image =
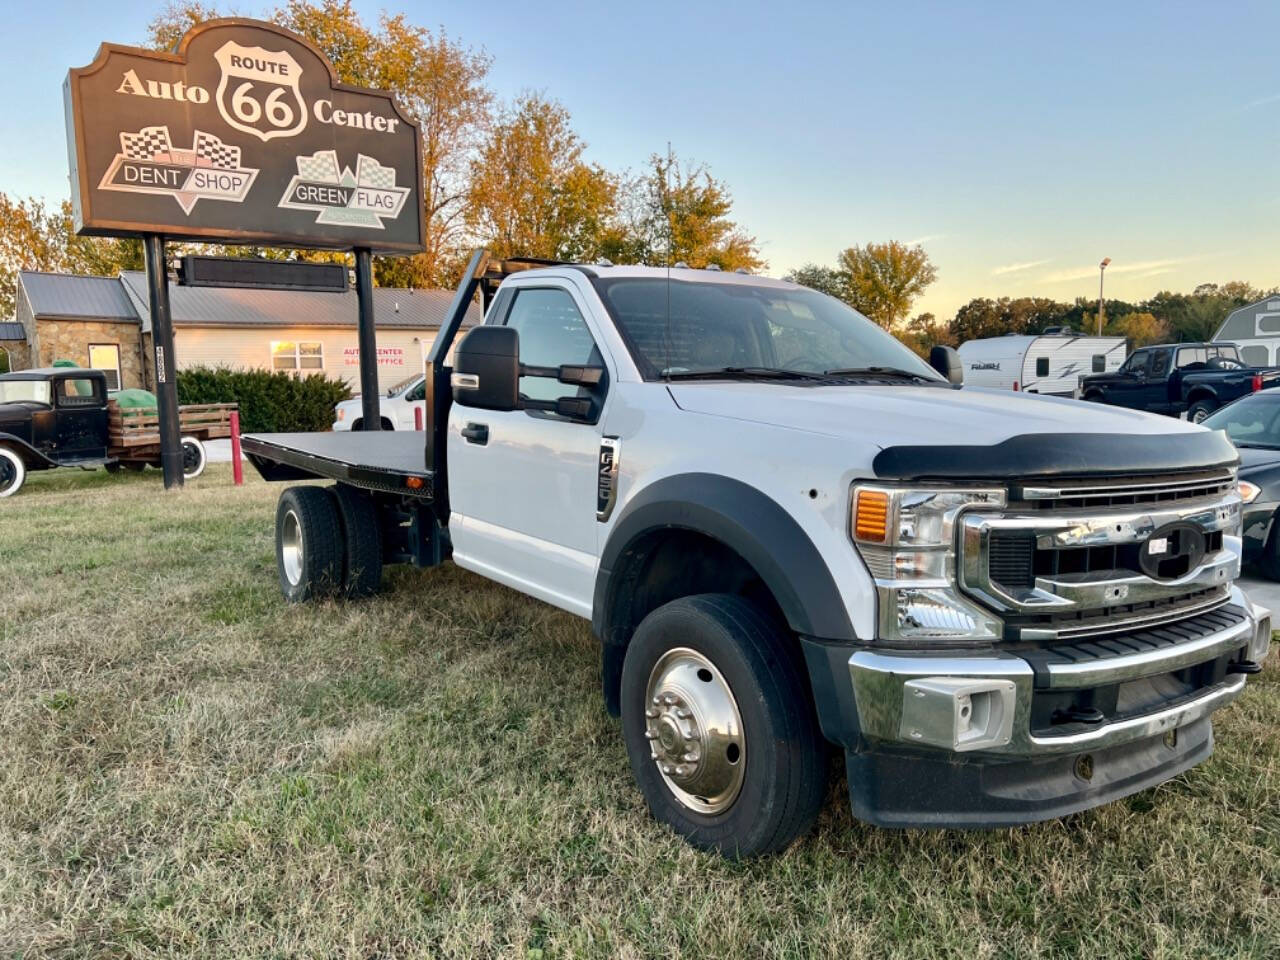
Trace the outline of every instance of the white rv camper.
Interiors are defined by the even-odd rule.
[[[1122,337],[1085,336],[1066,331],[1036,335],[1010,335],[968,341],[959,347],[965,385],[1070,397],[1077,395],[1080,377],[1090,374],[1113,372],[1121,366],[1127,356],[1127,340]]]

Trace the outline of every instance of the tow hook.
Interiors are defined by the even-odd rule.
[[[1261,672],[1262,668],[1261,664],[1251,660],[1243,660],[1229,663],[1226,670],[1230,674],[1241,674],[1252,675]]]
[[[1089,725],[1101,724],[1105,719],[1103,712],[1095,708],[1074,705],[1065,710],[1059,709],[1054,711],[1051,718],[1051,724],[1058,725],[1072,723],[1079,723]]]

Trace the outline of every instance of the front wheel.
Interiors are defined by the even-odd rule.
[[[826,757],[796,641],[749,602],[734,595],[706,594],[677,599],[651,612],[638,627],[625,656],[621,688],[623,730],[633,773],[655,818],[667,824],[695,846],[737,858],[778,852],[809,830],[821,806],[826,783]]]
[[[1187,414],[1188,421],[1198,424],[1202,422],[1217,409],[1218,405],[1215,401],[1205,399],[1197,401],[1189,407]]]
[[[25,482],[26,472],[25,463],[17,453],[8,447],[0,447],[0,498],[8,497],[17,493]]]

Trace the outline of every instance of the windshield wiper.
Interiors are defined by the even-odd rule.
[[[841,368],[825,370],[823,375],[828,377],[841,376],[873,375],[884,376],[894,376],[913,379],[928,382],[941,382],[917,372],[894,367],[884,366],[870,366],[857,368]]]
[[[794,380],[819,381],[826,379],[825,374],[781,368],[751,366],[753,367],[728,366],[720,368],[686,371],[665,371],[661,374],[665,380],[736,379],[790,381]]]

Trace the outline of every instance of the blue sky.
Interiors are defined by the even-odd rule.
[[[939,269],[939,280],[917,307],[946,317],[973,295],[1097,296],[1097,261],[1108,255],[1107,295],[1138,299],[1160,290],[1240,278],[1265,287],[1280,284],[1280,62],[1272,48],[1280,34],[1280,3],[969,4],[859,3],[556,3],[445,0],[434,4],[360,2],[366,20],[388,8],[493,55],[492,86],[502,98],[533,88],[566,104],[593,160],[613,169],[635,167],[669,141],[680,156],[704,160],[734,191],[736,217],[758,238],[773,275],[808,261],[830,263],[845,245],[889,238],[922,242]],[[0,80],[10,93],[0,123],[0,190],[60,200],[68,188],[60,85],[68,67],[89,63],[100,41],[137,42],[160,3],[47,1],[11,6],[6,15],[10,55],[0,62]],[[260,16],[256,0],[239,0],[234,10]]]

